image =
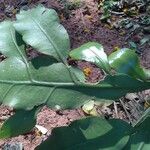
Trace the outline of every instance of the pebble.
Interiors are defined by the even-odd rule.
[[[23,146],[22,143],[18,143],[20,142],[16,143],[18,142],[14,143],[8,143],[3,146],[2,150],[23,150]]]

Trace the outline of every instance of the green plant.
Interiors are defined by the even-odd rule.
[[[78,8],[81,6],[82,2],[81,0],[59,0],[64,6],[66,10],[70,10]]]
[[[35,126],[36,120],[36,116],[40,109],[45,105],[51,108],[63,109],[79,107],[91,99],[95,99],[95,101],[101,101],[101,99],[111,100],[115,100],[129,92],[135,92],[150,88],[150,84],[149,79],[150,75],[149,71],[141,67],[137,55],[131,49],[122,49],[112,53],[108,58],[105,53],[101,44],[92,42],[85,44],[69,53],[70,47],[69,38],[67,33],[63,26],[59,22],[58,16],[54,10],[45,8],[42,5],[27,11],[22,11],[17,16],[17,20],[13,22],[9,21],[2,22],[0,25],[0,52],[7,57],[0,64],[0,102],[15,109],[15,114],[5,121],[0,130],[0,138],[7,138],[23,134],[29,131]],[[135,127],[132,127],[123,121],[115,119],[105,120],[98,117],[90,117],[73,122],[69,127],[63,127],[54,129],[50,138],[38,147],[36,149],[46,150],[51,148],[53,150],[66,149],[70,150],[77,149],[87,150],[108,149],[118,149],[127,148],[136,149],[142,145],[146,149],[149,145],[149,133],[148,135],[150,121],[149,120],[149,108],[147,111],[139,121]],[[68,64],[67,59],[69,55],[72,59],[89,61],[96,65],[105,72],[105,76],[103,80],[93,84],[85,82],[85,77],[82,71]],[[26,49],[26,44],[30,45],[37,51],[41,53],[39,56],[31,60],[28,59]]]
[[[84,2],[81,0],[57,0],[61,3],[59,4],[62,4],[63,8],[62,11],[64,15],[64,16],[68,18],[70,16],[71,12],[71,10],[75,10],[79,8],[83,5]]]
[[[99,5],[100,8],[102,6],[103,13],[100,19],[103,21],[105,21],[109,18],[111,17],[111,11],[115,6],[115,4],[116,6],[118,2],[115,0],[103,0],[105,1],[101,1]]]
[[[119,15],[134,16],[138,15],[138,12],[142,13],[147,11],[146,10],[149,5],[149,1],[145,0],[147,1],[139,0],[103,0],[99,2],[99,7],[102,7],[103,13],[101,17],[101,20],[107,21],[106,20],[111,17],[112,14]]]
[[[119,29],[122,33],[119,35],[128,35],[126,38],[126,42],[127,42],[131,49],[133,49],[138,53],[140,54],[142,52],[142,48],[144,48],[145,44],[149,45],[150,37],[148,33],[149,33],[150,29],[149,30],[150,22],[150,15],[148,15],[149,11],[148,7],[150,3],[150,1],[144,0],[102,0],[104,1],[100,1],[99,4],[100,10],[102,10],[101,21],[106,23],[110,26],[106,26],[112,29],[113,28]]]

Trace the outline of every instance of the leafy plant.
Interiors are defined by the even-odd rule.
[[[99,6],[100,7],[102,7],[103,13],[100,19],[103,21],[105,21],[109,18],[111,17],[111,11],[113,8],[114,7],[119,3],[115,0],[103,0],[105,1],[100,1]]]
[[[82,2],[81,0],[59,0],[64,6],[66,10],[70,10],[78,8],[81,6]]]
[[[150,1],[144,0],[103,0],[102,2],[101,0],[99,5],[102,11],[101,20],[108,24],[107,26],[112,29],[113,28],[119,29],[121,33],[120,35],[128,34],[126,40],[128,43],[131,49],[134,49],[137,53],[141,53],[143,51],[140,49],[144,48],[145,43],[146,44],[149,44],[150,38],[149,34],[150,30],[149,25],[150,27],[150,22],[149,7]]]
[[[138,15],[139,11],[141,13],[146,12],[147,6],[149,5],[149,1],[145,0],[146,1],[142,0],[103,0],[99,2],[99,7],[102,7],[103,13],[101,19],[101,20],[105,20],[105,21],[109,18],[110,18],[112,14],[119,15],[133,16]]]
[[[122,49],[115,52],[108,56],[105,53],[102,45],[94,42],[87,43],[69,53],[70,47],[69,37],[65,29],[60,23],[56,12],[52,9],[48,9],[41,6],[27,11],[21,11],[17,16],[17,20],[13,22],[9,21],[5,21],[0,24],[0,52],[7,57],[0,64],[0,102],[14,108],[16,111],[15,115],[11,116],[3,125],[0,130],[0,138],[7,138],[23,134],[31,130],[34,126],[36,122],[36,116],[39,110],[45,105],[51,108],[62,109],[79,107],[92,99],[96,101],[100,101],[103,99],[110,100],[108,99],[114,100],[125,95],[126,93],[139,91],[150,88],[150,81],[149,83],[150,72],[140,66],[138,57],[131,49]],[[148,134],[142,134],[144,133],[148,133],[149,127],[149,109],[148,112],[137,126],[133,127],[122,121],[114,119],[110,120],[105,120],[98,117],[90,117],[73,122],[69,127],[63,127],[54,129],[51,137],[40,146],[35,149],[47,150],[50,147],[55,150],[60,149],[110,149],[130,147],[134,150],[134,143],[138,144],[144,140],[144,146],[150,145],[149,144]],[[69,55],[72,59],[89,61],[93,63],[105,72],[105,76],[103,80],[93,84],[86,82],[85,77],[82,71],[68,64],[67,59]],[[40,52],[39,56],[31,60],[29,60],[27,56],[26,45],[32,46],[36,51]],[[75,138],[71,140],[70,136],[75,136]],[[67,142],[63,141],[66,137]],[[19,129],[17,124],[19,120]]]
[[[83,5],[84,2],[81,0],[58,0],[58,1],[62,6],[63,7],[62,10],[63,14],[66,18],[70,17],[71,11],[71,10],[75,10],[79,8]]]

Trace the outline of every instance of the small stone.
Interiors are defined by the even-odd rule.
[[[22,143],[8,143],[4,145],[2,149],[3,150],[23,150],[23,146]]]
[[[44,127],[39,125],[35,125],[35,127],[43,134],[45,134],[49,131]]]
[[[128,100],[132,101],[133,100],[138,100],[139,98],[137,94],[133,93],[130,93],[126,94],[125,98]]]

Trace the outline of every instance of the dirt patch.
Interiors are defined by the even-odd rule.
[[[46,128],[48,131],[46,135],[42,135],[38,133],[36,129],[33,129],[30,133],[16,137],[5,140],[0,140],[0,149],[3,149],[4,146],[8,144],[20,143],[23,145],[24,149],[25,150],[34,150],[34,148],[47,138],[51,133],[52,129],[55,127],[65,126],[69,124],[73,121],[81,118],[84,117],[84,114],[80,109],[70,110],[61,111],[57,112],[46,107],[44,107],[38,115],[37,120],[37,124],[42,126]],[[0,107],[0,119],[4,118],[3,119],[1,122],[2,122],[8,118],[11,114],[10,115],[11,109],[7,107],[2,106],[4,107]],[[6,116],[5,118],[3,117]],[[18,125],[19,127],[19,122]]]

